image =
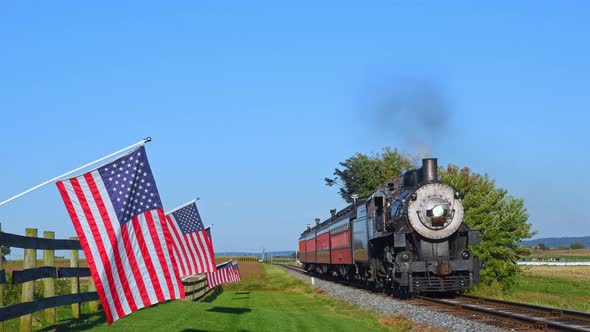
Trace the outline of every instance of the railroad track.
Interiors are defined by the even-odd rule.
[[[482,323],[515,331],[590,331],[590,313],[519,303],[464,295],[451,298],[435,298],[424,296],[416,296],[406,302],[419,306],[432,308],[434,310],[477,321]],[[304,269],[290,265],[282,265],[286,268],[304,274],[308,274]],[[344,285],[365,288],[361,286],[344,283]],[[329,281],[333,280],[323,279]]]
[[[466,317],[472,316],[472,318],[488,324],[516,330],[527,331],[533,330],[554,331],[590,331],[590,313],[576,311],[542,306],[519,303],[463,295],[452,298],[435,298],[423,296],[417,296],[411,300],[414,304],[431,306],[435,309],[440,308],[449,313],[455,313],[461,316]]]
[[[280,266],[282,266],[286,268],[306,275],[307,271],[299,267],[293,265],[285,264],[284,264]]]

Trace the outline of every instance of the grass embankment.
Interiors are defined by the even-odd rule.
[[[108,326],[102,313],[84,316],[84,320],[72,321],[69,316],[69,306],[58,310],[59,324],[41,330],[54,328],[58,331],[164,331],[168,332],[179,331],[409,331],[414,327],[420,330],[428,329],[432,331],[428,326],[415,326],[408,320],[393,316],[385,316],[362,310],[352,305],[332,299],[311,288],[308,284],[287,274],[283,268],[254,262],[240,262],[242,282],[226,285],[218,292],[201,302],[179,301],[172,301],[143,309]]]
[[[574,310],[585,311],[590,312],[590,266],[532,266],[524,268],[523,274],[518,278],[518,282],[512,291],[508,294],[503,294],[495,288],[481,288],[475,291],[474,295],[489,297],[511,301],[535,304]]]

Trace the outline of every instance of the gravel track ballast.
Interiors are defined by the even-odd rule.
[[[447,314],[403,302],[392,297],[386,297],[368,292],[364,290],[342,285],[336,283],[314,278],[314,283],[313,287],[320,289],[326,294],[340,300],[354,304],[364,309],[386,314],[401,315],[417,323],[423,323],[450,331],[480,332],[485,332],[506,331],[493,326],[483,324]],[[290,274],[311,284],[311,277],[293,271],[287,270]]]

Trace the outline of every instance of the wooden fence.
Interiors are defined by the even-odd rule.
[[[0,267],[0,331],[4,331],[4,321],[20,317],[20,331],[32,331],[32,313],[43,310],[46,321],[51,324],[56,324],[56,306],[71,305],[73,318],[80,318],[80,303],[89,302],[89,312],[96,312],[98,308],[98,296],[91,278],[89,267],[79,267],[79,251],[81,247],[80,242],[74,237],[67,239],[54,239],[56,233],[49,231],[45,231],[42,238],[37,237],[37,229],[27,228],[24,236],[0,232],[0,245],[8,247],[24,248],[23,270],[13,270],[12,275],[12,284],[21,284],[21,294],[20,303],[4,307],[4,288],[7,278],[1,262]],[[71,250],[69,267],[55,267],[55,250]],[[71,294],[61,295],[56,295],[56,278],[69,278]],[[43,279],[44,297],[34,301],[35,285],[35,280]],[[80,293],[80,277],[88,279],[88,292]],[[43,250],[43,266],[37,267],[37,250]]]
[[[89,267],[79,267],[79,252],[82,248],[79,241],[74,237],[67,239],[54,239],[55,233],[51,231],[45,231],[42,238],[37,238],[37,229],[27,228],[24,236],[1,232],[0,224],[0,245],[13,248],[21,248],[25,250],[22,270],[12,270],[12,285],[22,284],[20,303],[4,307],[4,287],[8,279],[1,258],[0,262],[0,332],[4,332],[4,321],[20,317],[20,332],[32,331],[32,313],[44,310],[44,317],[48,324],[56,324],[56,306],[71,305],[73,318],[80,318],[80,303],[89,302],[88,308],[89,312],[97,312],[99,308],[99,298],[92,280]],[[185,290],[186,300],[198,301],[207,295],[209,290],[205,276],[198,276],[182,281]],[[70,259],[70,267],[57,267],[55,263],[55,250],[71,250]],[[57,278],[69,278],[71,289],[70,294],[56,296],[56,282]],[[35,286],[35,280],[43,279],[44,298],[34,300]],[[80,293],[80,278],[88,278],[88,292]],[[37,267],[37,250],[43,250],[43,266]]]
[[[185,296],[186,296],[185,300],[198,301],[205,297],[212,289],[208,288],[207,280],[205,276],[201,276],[194,279],[188,279],[183,281],[185,292]]]

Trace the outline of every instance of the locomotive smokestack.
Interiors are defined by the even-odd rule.
[[[422,159],[423,165],[422,167],[423,179],[424,182],[431,181],[438,181],[438,177],[437,160],[436,158],[424,158],[426,159]]]

